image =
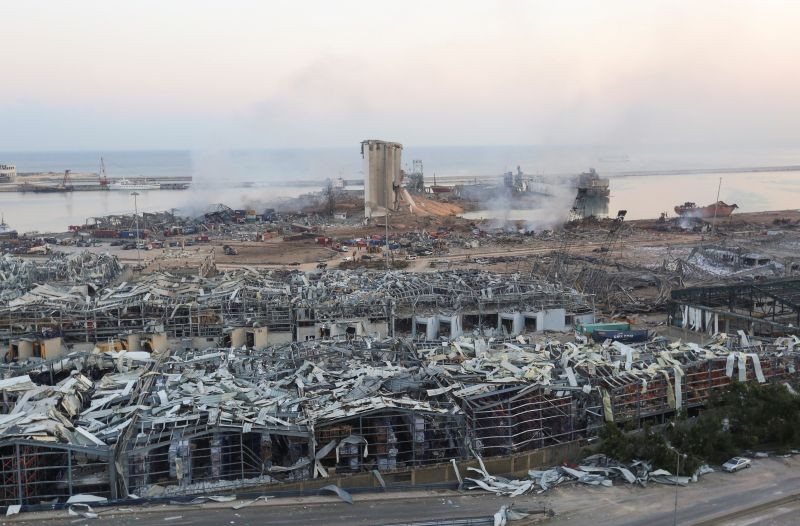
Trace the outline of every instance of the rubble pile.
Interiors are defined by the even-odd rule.
[[[495,315],[494,321],[477,326],[489,335],[499,328],[495,317],[500,310],[537,312],[543,309],[561,308],[570,313],[589,314],[592,308],[585,297],[575,291],[537,279],[524,278],[518,275],[509,277],[478,270],[447,271],[425,276],[406,272],[330,271],[313,275],[284,271],[261,271],[245,268],[209,277],[184,276],[163,272],[150,274],[136,281],[102,286],[117,271],[116,260],[97,257],[95,267],[80,259],[66,258],[68,275],[81,275],[76,285],[42,284],[14,297],[7,306],[0,306],[0,314],[9,334],[22,336],[45,331],[62,335],[67,342],[83,342],[118,337],[121,332],[164,333],[171,338],[219,336],[234,327],[264,327],[276,333],[296,334],[301,339],[298,327],[307,322],[311,328],[309,336],[320,337],[314,324],[360,323],[365,327],[357,333],[384,336],[392,333],[395,319],[404,318],[411,329],[413,316],[453,316],[470,309],[477,315]]]
[[[541,494],[564,483],[577,483],[595,486],[611,487],[615,481],[646,486],[648,482],[663,484],[685,486],[692,482],[696,482],[699,476],[714,471],[709,466],[703,466],[691,477],[674,475],[663,469],[654,470],[647,461],[635,461],[628,466],[602,455],[593,455],[583,459],[580,464],[574,468],[561,466],[545,470],[528,470],[529,479],[522,480],[490,475],[479,457],[480,468],[467,468],[481,475],[481,479],[468,477],[464,478],[474,484],[467,489],[481,489],[500,495],[514,497],[530,493]]]
[[[174,350],[156,353],[111,350],[72,354],[49,361],[34,359],[4,366],[6,378],[0,384],[5,402],[0,420],[0,461],[15,457],[18,448],[41,444],[26,454],[54,477],[62,477],[70,461],[73,469],[84,474],[67,488],[70,494],[87,490],[80,481],[102,484],[110,461],[130,492],[144,495],[190,493],[218,484],[239,485],[272,483],[373,470],[388,471],[469,458],[506,455],[595,436],[604,421],[639,423],[642,418],[703,405],[709,396],[734,381],[780,382],[797,387],[800,340],[792,338],[759,341],[722,336],[707,346],[657,340],[635,345],[612,343],[563,344],[553,340],[458,338],[445,345],[398,339],[319,340],[286,344],[263,350],[247,349]],[[475,485],[506,495],[543,490],[565,480],[601,485],[618,476],[630,482],[669,480],[669,474],[651,472],[645,465],[623,466],[606,463],[587,469],[564,468],[532,473],[530,480],[513,482],[491,476],[483,469]],[[54,448],[93,451],[92,463],[75,453],[44,454]]]
[[[106,286],[112,282],[120,275],[122,268],[116,257],[103,254],[95,254],[88,251],[70,255],[58,253],[43,261],[16,258],[6,254],[0,258],[0,305],[21,296],[39,284],[59,284],[71,288],[69,284],[81,284],[96,290]]]

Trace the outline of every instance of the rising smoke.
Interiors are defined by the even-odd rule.
[[[527,232],[556,229],[568,220],[575,200],[575,188],[566,181],[555,181],[545,186],[542,193],[516,193],[500,186],[486,199],[481,202],[481,207],[489,211],[491,216],[490,227],[507,230],[523,230]]]

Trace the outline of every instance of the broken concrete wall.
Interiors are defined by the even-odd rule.
[[[569,328],[566,324],[566,311],[562,308],[556,308],[554,309],[546,309],[542,311],[543,312],[541,329],[544,330],[560,331],[562,332],[568,330]]]

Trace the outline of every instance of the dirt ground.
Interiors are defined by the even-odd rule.
[[[631,221],[625,224],[625,232],[614,244],[612,253],[605,257],[622,264],[656,266],[672,255],[685,255],[702,243],[734,243],[768,240],[772,230],[797,231],[800,236],[800,211],[790,210],[735,215],[718,223],[717,234],[671,229],[656,220]],[[139,256],[149,270],[198,267],[213,251],[215,263],[222,268],[234,268],[242,266],[267,267],[285,266],[302,270],[314,270],[318,261],[326,261],[329,267],[339,266],[344,255],[316,243],[314,239],[291,241],[275,239],[264,242],[246,242],[214,240],[210,243],[188,247],[141,251]],[[491,235],[481,239],[479,248],[450,247],[449,253],[418,258],[410,263],[407,270],[421,272],[446,268],[471,267],[503,272],[528,273],[538,257],[563,249],[563,241],[558,235],[545,240],[537,237]],[[454,236],[468,237],[477,223],[456,216],[436,217],[422,217],[407,213],[399,213],[389,218],[390,232],[433,231],[440,227],[449,228]],[[569,254],[601,257],[603,245],[607,243],[606,234],[607,222],[589,222],[571,231],[568,249]],[[342,225],[326,229],[324,235],[342,239],[382,235],[385,231],[384,223],[369,225]],[[107,252],[119,257],[122,262],[134,265],[137,261],[137,251],[102,245],[88,249],[97,252]],[[237,248],[239,255],[225,256],[222,248],[225,243]],[[59,247],[59,251],[81,251],[76,247]]]
[[[219,264],[276,265],[289,265],[294,262],[301,263],[310,263],[329,259],[338,255],[338,253],[311,240],[305,241],[294,241],[286,242],[277,240],[265,242],[227,242],[238,251],[238,255],[228,256],[218,249],[215,252],[215,259]]]

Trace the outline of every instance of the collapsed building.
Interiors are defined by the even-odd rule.
[[[81,287],[39,284],[0,307],[0,329],[8,340],[56,336],[63,340],[64,350],[91,350],[98,344],[121,339],[126,350],[200,349],[221,346],[265,348],[270,345],[324,338],[409,335],[416,339],[437,340],[475,332],[489,336],[514,336],[524,332],[565,331],[577,323],[591,323],[595,318],[589,297],[542,280],[470,270],[418,274],[403,272],[331,271],[310,275],[294,272],[243,269],[210,277],[186,276],[164,272],[150,274],[134,282],[123,282],[87,290]],[[11,352],[6,361],[29,357]],[[56,358],[52,352],[37,357]]]
[[[595,437],[606,421],[622,425],[662,422],[680,410],[698,411],[713,393],[736,381],[778,382],[797,387],[800,340],[717,336],[713,343],[703,347],[660,340],[634,345],[612,342],[576,344],[547,339],[542,331],[560,331],[595,321],[591,297],[541,279],[471,270],[414,273],[329,270],[315,273],[245,269],[205,277],[158,272],[129,283],[112,260],[75,258],[23,270],[8,259],[3,271],[21,286],[0,303],[0,329],[8,343],[0,386],[4,398],[0,416],[0,505],[41,503],[86,493],[112,499],[208,493],[367,472],[396,474],[473,457],[501,457],[581,442]]]
[[[7,254],[0,257],[0,304],[5,304],[9,301],[18,297],[40,284],[46,284],[67,286],[77,284],[96,290],[109,284],[121,274],[122,267],[116,258],[106,255],[100,255],[86,251],[70,255],[58,252],[45,260],[38,261],[13,257]]]
[[[132,351],[76,352],[51,360],[31,360],[4,365],[3,410],[0,419],[0,505],[40,503],[87,493],[111,499],[217,492],[252,486],[276,486],[292,482],[361,472],[396,473],[473,457],[496,457],[590,439],[605,422],[639,425],[647,421],[659,422],[680,410],[697,411],[713,393],[735,381],[778,382],[797,387],[800,341],[796,337],[757,341],[744,337],[720,337],[705,347],[659,340],[631,346],[620,343],[576,344],[548,340],[457,338],[446,344],[391,338],[332,339],[289,343],[262,350],[244,348],[178,349],[152,353]]]

